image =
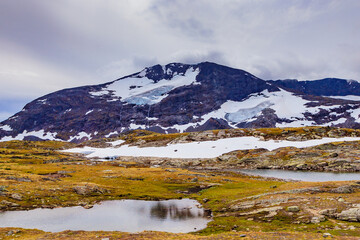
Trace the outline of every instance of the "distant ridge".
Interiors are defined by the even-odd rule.
[[[319,125],[354,128],[360,128],[360,82],[333,78],[310,81],[284,80],[271,80],[265,81],[245,71],[209,62],[203,62],[198,64],[173,63],[148,67],[139,72],[103,84],[66,89],[45,95],[29,103],[19,112],[0,124],[0,141],[17,139],[24,140],[60,140],[78,142],[93,139],[114,136],[133,129],[144,129],[165,133],[230,128],[291,127]]]

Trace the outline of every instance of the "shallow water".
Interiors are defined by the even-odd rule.
[[[56,232],[67,230],[110,231],[137,232],[147,230],[181,233],[196,231],[205,228],[210,220],[197,201],[188,199],[182,199],[180,200],[152,201],[132,200],[127,200],[105,201],[100,204],[95,205],[90,209],[85,209],[81,207],[70,207],[50,209],[37,209],[26,211],[9,211],[0,213],[0,227],[8,227],[37,228],[45,231]]]
[[[280,170],[274,169],[259,169],[249,170],[241,169],[236,171],[247,174],[251,175],[267,177],[273,177],[282,179],[306,181],[314,182],[337,181],[343,181],[360,180],[360,173],[339,173],[321,172],[299,171]]]

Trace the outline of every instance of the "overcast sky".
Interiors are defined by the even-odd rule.
[[[155,64],[166,64],[172,62],[196,63],[203,61],[211,61],[246,70],[263,79],[274,79],[295,78],[303,80],[335,77],[360,80],[360,0],[355,0],[111,0],[0,0],[0,121],[19,111],[28,102],[47,93],[65,88],[106,82]]]

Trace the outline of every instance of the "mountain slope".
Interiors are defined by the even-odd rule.
[[[213,63],[206,62],[192,65],[177,63],[172,63],[164,66],[156,65],[145,69],[140,72],[103,84],[61,90],[36,99],[25,106],[23,110],[0,124],[0,137],[1,141],[16,139],[34,140],[39,139],[54,139],[78,142],[94,138],[114,136],[126,131],[140,128],[160,132],[175,132],[242,127],[274,127],[316,125],[331,125],[356,128],[360,127],[358,120],[360,102],[326,97],[316,95],[340,95],[348,93],[355,95],[360,95],[360,91],[356,88],[351,92],[333,92],[325,94],[316,90],[311,90],[313,83],[308,83],[305,87],[298,83],[283,81],[264,81],[243,70],[235,69]],[[316,84],[314,88],[320,88]]]
[[[360,83],[354,80],[350,80],[334,78],[327,78],[313,81],[284,80],[270,81],[275,85],[282,88],[288,89],[292,91],[296,91],[304,94],[308,94],[320,96],[338,96],[355,95],[359,95],[360,91]]]

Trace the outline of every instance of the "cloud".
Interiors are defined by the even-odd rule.
[[[156,65],[159,61],[155,58],[150,58],[138,56],[136,56],[132,59],[123,59],[116,61],[110,63],[102,67],[97,70],[97,73],[100,79],[108,80],[108,81],[117,79],[120,77],[126,76],[132,74],[136,72],[138,72],[146,67]]]
[[[229,65],[229,63],[225,58],[224,54],[220,51],[212,50],[202,50],[204,51],[196,50],[191,51],[189,50],[183,50],[185,51],[180,51],[176,52],[172,55],[169,57],[168,62],[170,59],[176,62],[186,63],[191,64],[195,64],[201,62],[207,61],[219,63],[220,64]]]
[[[210,2],[206,3],[209,5],[205,6],[202,4],[207,4],[203,1],[196,1],[184,0],[180,1],[174,0],[161,0],[159,1],[154,1],[150,8],[152,12],[153,16],[157,17],[160,24],[167,26],[168,30],[173,32],[173,34],[178,35],[186,35],[191,38],[209,41],[214,37],[214,31],[209,23],[204,21],[203,10],[205,7],[209,11]],[[211,21],[211,18],[206,20]]]
[[[73,87],[88,83],[93,81],[92,77],[82,73],[62,68],[37,58],[25,49],[21,49],[19,46],[15,46],[10,43],[0,41],[0,46],[5,46],[7,47],[2,49],[0,57],[0,79],[2,87],[0,89],[0,99],[27,99],[36,98],[53,91],[59,90],[65,87]]]
[[[212,61],[246,70],[262,78],[271,79],[290,78],[311,79],[329,77],[350,78],[360,80],[360,16],[358,12],[360,0],[300,0],[294,1],[272,0],[263,1],[259,0],[192,0],[76,0],[49,1],[37,0],[1,0],[0,5],[0,84],[0,99],[31,99],[62,88],[106,82],[141,70],[145,67],[159,63],[164,64],[175,62],[195,63],[205,61]]]

